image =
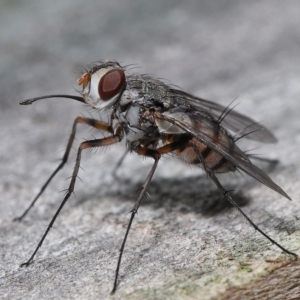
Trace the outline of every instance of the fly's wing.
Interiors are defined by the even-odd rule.
[[[176,89],[169,90],[176,96],[182,97],[190,104],[194,107],[199,110],[208,110],[211,115],[217,119],[223,114],[228,112],[228,113],[222,122],[222,126],[236,133],[241,133],[241,135],[245,135],[245,138],[266,143],[273,143],[277,142],[277,141],[273,134],[267,129],[258,123],[247,117],[232,110],[228,106],[227,108],[214,102],[202,99]]]
[[[249,159],[237,146],[230,150],[227,145],[221,141],[220,143],[214,143],[213,140],[212,128],[217,125],[216,121],[212,122],[211,118],[207,112],[196,111],[188,110],[183,107],[177,107],[176,109],[162,113],[156,112],[156,118],[164,122],[168,122],[179,127],[183,131],[192,135],[197,140],[221,155],[235,166],[271,189],[277,192],[288,199],[292,200],[278,185],[273,182],[271,178],[260,169],[252,163]]]

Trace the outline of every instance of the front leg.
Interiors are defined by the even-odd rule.
[[[61,170],[66,163],[68,159],[71,148],[75,137],[77,124],[85,124],[100,130],[108,132],[113,133],[112,125],[93,119],[81,117],[77,117],[74,121],[71,134],[70,135],[68,143],[63,157],[61,161],[61,162],[48,179],[44,184],[37,195],[36,196],[32,201],[28,208],[26,209],[22,215],[14,219],[14,221],[21,221],[27,214],[34,205],[39,198],[47,187],[55,175],[57,174],[59,170]]]
[[[77,156],[75,165],[71,179],[70,185],[62,202],[48,226],[42,238],[38,244],[38,245],[32,255],[28,261],[20,265],[21,267],[26,266],[28,266],[33,260],[37,252],[42,245],[42,244],[48,233],[52,227],[57,217],[65,204],[71,195],[73,193],[80,165],[81,157],[81,152],[85,149],[97,147],[102,147],[114,144],[120,142],[122,138],[121,134],[117,135],[115,135],[100,139],[92,140],[81,143],[77,153]]]

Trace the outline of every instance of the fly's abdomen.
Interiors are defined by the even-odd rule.
[[[221,155],[208,147],[194,138],[192,138],[190,142],[194,145],[189,146],[180,153],[175,153],[179,158],[190,164],[200,165],[202,168],[204,160],[206,167],[212,170],[217,173],[235,171],[236,167]]]
[[[188,142],[184,141],[187,137],[182,137],[184,146],[174,151],[173,154],[180,159],[190,164],[198,165],[203,168],[203,160],[205,163],[206,167],[217,173],[222,173],[226,172],[235,171],[236,167],[223,156],[210,148],[204,143],[195,138],[196,137],[190,137]],[[215,145],[225,150],[229,154],[233,156],[239,153],[243,154],[241,150],[237,147],[234,141],[230,135],[221,127],[219,126],[215,128],[205,128],[201,132],[208,136]],[[178,136],[177,138],[182,139]]]

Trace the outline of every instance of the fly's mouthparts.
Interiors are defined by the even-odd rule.
[[[35,101],[32,97],[31,99],[25,100],[19,103],[21,105],[30,105]]]
[[[21,105],[30,105],[34,102],[39,100],[53,98],[66,98],[75,100],[80,102],[85,103],[84,99],[82,97],[70,95],[58,94],[54,94],[56,95],[48,95],[32,98],[25,100],[19,103]]]

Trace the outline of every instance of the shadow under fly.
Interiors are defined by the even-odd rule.
[[[238,147],[236,142],[243,137],[267,143],[277,142],[272,133],[258,123],[247,117],[238,113],[229,107],[224,107],[216,103],[199,98],[168,85],[161,81],[147,75],[130,74],[126,70],[126,66],[121,66],[117,61],[100,61],[89,68],[76,82],[83,87],[80,96],[66,95],[50,95],[29,99],[19,104],[28,105],[39,100],[59,97],[72,99],[87,104],[93,108],[102,111],[109,111],[109,121],[105,122],[91,118],[77,117],[74,121],[69,140],[65,153],[60,164],[43,186],[28,208],[17,220],[22,220],[57,173],[66,163],[75,137],[77,124],[85,124],[109,134],[101,139],[88,140],[81,143],[77,151],[77,157],[69,187],[62,202],[29,260],[20,266],[27,266],[31,263],[66,202],[73,193],[79,170],[82,151],[86,149],[104,147],[120,142],[125,139],[128,151],[152,158],[154,162],[142,186],[138,197],[130,211],[130,218],[121,247],[116,269],[112,292],[117,290],[119,272],[127,238],[134,218],[147,191],[149,185],[162,156],[169,154],[187,163],[202,168],[218,189],[222,197],[237,209],[256,230],[272,243],[287,254],[297,257],[295,253],[288,250],[264,232],[245,214],[237,203],[230,195],[230,190],[225,189],[218,179],[217,174],[238,171],[247,174],[289,200],[291,198],[264,172],[251,162],[249,155]]]

